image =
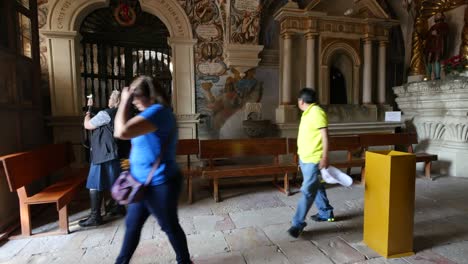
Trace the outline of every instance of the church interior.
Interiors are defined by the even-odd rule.
[[[184,170],[188,166],[179,203],[179,221],[186,235],[192,263],[468,263],[468,132],[468,1],[464,0],[0,0],[0,117],[5,126],[0,132],[0,263],[115,263],[125,232],[125,218],[105,215],[100,226],[83,228],[77,223],[90,212],[88,193],[82,182],[52,203],[33,201],[32,197],[61,179],[61,175],[48,175],[65,155],[71,168],[89,171],[90,133],[83,124],[92,97],[95,109],[106,109],[110,95],[128,87],[137,76],[152,76],[170,97],[170,106],[176,119],[180,152],[177,161]],[[289,237],[287,231],[301,193],[300,185],[281,167],[280,185],[267,169],[262,177],[252,177],[254,163],[263,162],[262,155],[273,155],[276,170],[281,162],[296,163],[291,169],[297,172],[295,140],[298,136],[302,113],[297,103],[302,88],[311,88],[317,93],[317,102],[327,115],[330,141],[330,163],[347,172],[354,180],[353,185],[326,184],[327,194],[334,209],[335,220],[319,222],[309,219],[300,238]],[[151,217],[143,226],[139,245],[130,263],[177,263],[171,244],[157,221]],[[237,161],[252,167],[240,172],[249,177],[212,176],[206,167],[238,165]],[[416,160],[415,169],[403,170],[391,154],[393,149],[410,153]],[[394,165],[374,167],[365,152],[386,151]],[[377,210],[388,207],[390,213],[372,214],[368,211],[378,198],[372,187],[390,191]],[[38,152],[31,161],[26,154],[13,169],[7,160],[36,149],[60,145],[60,149]],[[254,142],[238,160],[242,148],[224,142]],[[391,228],[373,239],[374,226],[386,225]],[[209,142],[215,142],[210,154],[202,153]],[[66,234],[44,234],[57,228]],[[372,171],[377,171],[379,179],[372,179]],[[122,167],[128,167],[128,160],[122,160]],[[390,245],[384,250],[379,247],[386,242]],[[388,183],[383,175],[388,168]],[[310,214],[318,213],[313,205]]]

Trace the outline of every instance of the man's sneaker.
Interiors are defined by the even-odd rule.
[[[321,217],[317,214],[311,216],[311,219],[317,222],[326,222],[324,221],[330,222],[334,222],[335,220],[333,216],[329,218],[325,218]]]
[[[301,233],[302,233],[303,229],[297,228],[299,227],[291,226],[288,230],[289,235],[295,238],[298,238]]]

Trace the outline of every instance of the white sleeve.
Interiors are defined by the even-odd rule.
[[[109,115],[106,111],[99,111],[97,115],[90,119],[90,123],[95,127],[99,127],[107,124],[111,121],[111,117]]]

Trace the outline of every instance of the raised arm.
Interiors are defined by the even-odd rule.
[[[122,91],[121,96],[121,101],[118,110],[116,114],[114,126],[114,137],[122,139],[130,139],[140,135],[146,134],[154,131],[158,128],[155,125],[141,116],[137,116],[130,118],[130,113],[132,98],[131,92],[128,87],[124,87]]]

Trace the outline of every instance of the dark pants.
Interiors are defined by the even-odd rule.
[[[147,187],[144,200],[140,202],[130,204],[127,209],[126,224],[126,230],[123,244],[119,255],[115,264],[128,263],[130,260],[139,242],[142,228],[146,220],[150,214],[156,217],[161,228],[166,234],[176,254],[177,263],[186,264],[191,263],[190,256],[187,244],[186,236],[179,223],[177,212],[178,200],[181,189],[181,179],[177,178],[161,185]]]

